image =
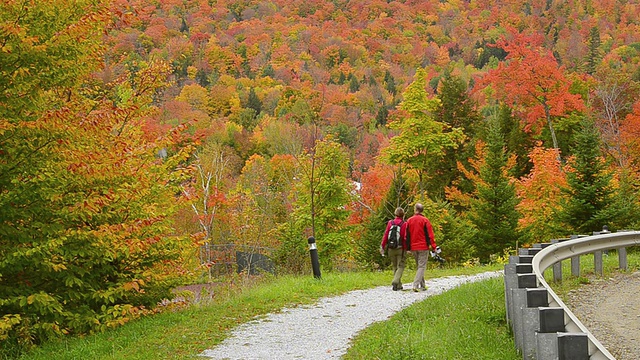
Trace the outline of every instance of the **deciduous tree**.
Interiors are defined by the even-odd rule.
[[[346,221],[348,216],[347,206],[351,200],[353,185],[348,179],[348,157],[346,151],[334,140],[329,137],[318,141],[313,151],[314,152],[301,157],[301,178],[297,186],[297,197],[292,215],[297,223],[297,227],[310,236],[314,236],[318,244],[319,253],[322,265],[330,269],[333,265],[333,261],[348,253],[350,247]]]
[[[399,132],[392,138],[388,147],[382,150],[384,157],[390,164],[403,164],[410,170],[418,172],[420,192],[424,192],[427,188],[427,182],[433,177],[438,175],[434,171],[435,166],[445,155],[445,149],[450,148],[456,149],[465,137],[461,128],[452,128],[448,125],[435,120],[433,113],[437,110],[439,102],[437,99],[429,99],[426,90],[426,70],[418,69],[414,80],[403,94],[404,99],[400,106],[401,114],[389,124],[390,128]],[[432,196],[437,194],[428,194]]]
[[[189,154],[184,146],[180,128],[152,137],[142,131],[148,119],[157,117],[153,101],[172,70],[164,62],[138,63],[134,71],[126,71],[112,83],[102,84],[88,77],[100,61],[102,36],[110,20],[117,15],[100,2],[41,2],[35,7],[13,0],[0,8],[0,137],[0,311],[0,339],[3,351],[16,344],[27,345],[61,334],[79,334],[114,327],[140,315],[163,298],[171,296],[170,290],[183,270],[180,258],[187,244],[173,234],[171,216],[179,199],[176,191],[186,172],[180,169]]]
[[[527,237],[525,241],[534,242],[547,241],[565,235],[556,225],[560,201],[564,195],[561,190],[566,184],[566,175],[563,171],[558,159],[557,149],[545,148],[539,143],[528,156],[531,160],[532,166],[530,173],[516,182],[516,191],[520,201],[517,207],[522,216],[519,222],[519,227]]]
[[[523,118],[527,120],[527,128],[540,134],[542,124],[546,124],[550,132],[553,148],[559,148],[554,125],[554,119],[565,116],[571,112],[584,110],[584,105],[579,95],[572,94],[570,90],[571,83],[565,75],[564,67],[560,65],[551,52],[541,46],[542,37],[513,32],[510,39],[504,37],[497,42],[496,46],[503,48],[508,54],[504,62],[500,62],[497,68],[489,71],[480,82],[479,87],[484,88],[491,85],[495,91],[496,96],[517,111],[523,114]]]

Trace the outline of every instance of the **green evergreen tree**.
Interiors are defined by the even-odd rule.
[[[189,27],[184,16],[181,18],[180,32],[189,34]]]
[[[562,202],[562,208],[559,218],[561,223],[566,227],[566,231],[575,232],[581,234],[590,234],[594,231],[600,231],[603,225],[608,225],[611,219],[606,218],[606,208],[611,204],[613,191],[611,184],[612,174],[607,171],[605,162],[601,152],[601,140],[593,122],[587,119],[583,119],[580,130],[575,136],[571,148],[573,156],[568,165],[572,168],[567,173],[567,180],[568,186],[562,190],[568,195],[566,202]]]
[[[376,80],[374,76],[369,76],[367,80],[368,85],[372,87],[374,87],[378,85]]]
[[[208,75],[204,69],[198,69],[196,73],[195,79],[197,83],[203,87],[207,87],[210,83],[210,81],[208,77]]]
[[[271,63],[269,63],[263,68],[262,73],[263,76],[268,77],[274,78],[275,76],[275,71]]]
[[[388,70],[385,73],[384,81],[385,85],[385,89],[392,95],[396,95],[397,91],[396,88],[395,79]]]
[[[531,135],[525,132],[521,121],[513,115],[512,111],[507,105],[501,105],[498,109],[498,120],[502,134],[505,140],[505,144],[508,154],[512,154],[516,156],[516,163],[511,171],[511,175],[517,179],[529,173],[532,167],[532,164],[527,156],[533,147],[533,139]]]
[[[586,61],[586,71],[589,75],[595,73],[597,67],[600,61],[602,56],[600,48],[601,42],[600,31],[598,27],[592,27],[590,30],[588,40],[588,53]]]
[[[462,175],[457,166],[458,161],[468,167],[468,159],[473,156],[476,131],[475,127],[480,123],[480,117],[467,93],[467,84],[461,79],[447,72],[441,78],[437,97],[440,101],[440,106],[436,113],[437,120],[450,126],[444,132],[449,132],[453,129],[462,129],[467,138],[456,148],[448,147],[444,149],[444,156],[438,163],[434,164],[434,170],[437,175],[429,182],[427,190],[429,194],[432,194],[432,198],[444,198],[445,187],[450,186],[453,182],[461,179]]]
[[[384,104],[379,107],[376,117],[376,125],[378,126],[382,126],[386,125],[389,112],[386,106]]]
[[[490,260],[491,255],[496,254],[501,255],[505,249],[516,248],[520,237],[517,227],[520,216],[516,209],[518,202],[514,185],[507,175],[507,155],[500,127],[496,120],[492,120],[490,126],[487,142],[486,164],[480,168],[479,176],[482,181],[476,185],[477,189],[477,198],[472,199],[469,218],[478,230],[477,235],[472,242],[481,261],[486,262]]]
[[[637,178],[637,174],[627,171],[623,171],[619,176],[619,186],[613,191],[611,204],[599,214],[600,218],[609,220],[606,224],[610,231],[630,229],[637,229],[640,225],[640,194],[633,184],[638,183]]]
[[[351,74],[350,73],[349,92],[353,93],[358,91],[360,88],[360,84],[357,78]]]
[[[346,75],[342,72],[340,72],[339,79],[338,78],[338,83],[339,85],[343,85],[346,81],[347,79]]]
[[[256,94],[254,88],[251,88],[248,95],[246,107],[247,108],[255,110],[256,117],[258,115],[259,115],[262,109],[262,102]]]

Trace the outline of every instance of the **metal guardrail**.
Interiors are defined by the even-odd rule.
[[[561,272],[561,261],[568,259],[572,259],[572,272],[575,276],[574,262],[579,263],[580,256],[593,253],[597,273],[602,271],[602,252],[613,249],[618,249],[621,268],[626,268],[626,247],[640,245],[640,232],[636,231],[600,234],[572,239],[557,240],[551,243],[537,244],[532,248],[519,250],[520,255],[510,257],[510,263],[505,266],[505,298],[507,309],[507,319],[513,331],[516,345],[522,353],[525,360],[533,359],[540,360],[552,359],[565,360],[587,359],[592,360],[616,360],[609,352],[576,317],[551,288],[544,277],[544,271],[551,267],[554,271],[554,279],[558,279],[556,272]]]

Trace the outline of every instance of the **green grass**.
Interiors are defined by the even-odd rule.
[[[390,271],[373,273],[368,272],[356,273],[328,273],[323,275],[320,281],[311,276],[301,277],[285,276],[265,279],[256,284],[245,284],[239,287],[244,290],[224,291],[209,303],[165,312],[128,323],[121,327],[110,331],[81,338],[77,337],[48,342],[19,358],[23,360],[48,359],[125,359],[129,360],[142,359],[194,359],[205,349],[214,347],[228,336],[233,328],[258,316],[277,311],[283,307],[312,303],[321,297],[335,295],[349,291],[390,284],[392,276]],[[503,294],[489,301],[495,305],[468,308],[478,317],[485,319],[495,319],[488,323],[494,325],[490,332],[502,332],[500,321],[504,321],[504,309],[501,316],[497,313],[483,314],[485,310],[497,306],[504,306]],[[431,278],[453,275],[463,275],[501,269],[501,266],[446,269],[429,269],[426,275]],[[404,280],[409,281],[414,276],[414,270],[405,271]],[[452,327],[451,319],[442,318],[442,326]],[[466,324],[457,331],[467,332]],[[447,360],[457,358],[444,356]],[[449,301],[457,301],[463,299],[452,299]]]
[[[512,335],[507,326],[505,317],[504,284],[502,278],[495,278],[485,281],[463,285],[457,288],[413,305],[384,322],[372,325],[359,334],[354,340],[344,359],[439,359],[455,360],[459,359],[490,360],[500,359],[505,360],[522,358],[516,351]]]

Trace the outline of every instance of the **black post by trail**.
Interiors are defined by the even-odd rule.
[[[308,238],[308,240],[309,248],[312,266],[313,272],[314,277],[320,279],[321,277],[320,267],[319,263],[317,245],[316,247],[315,238],[312,236]]]

